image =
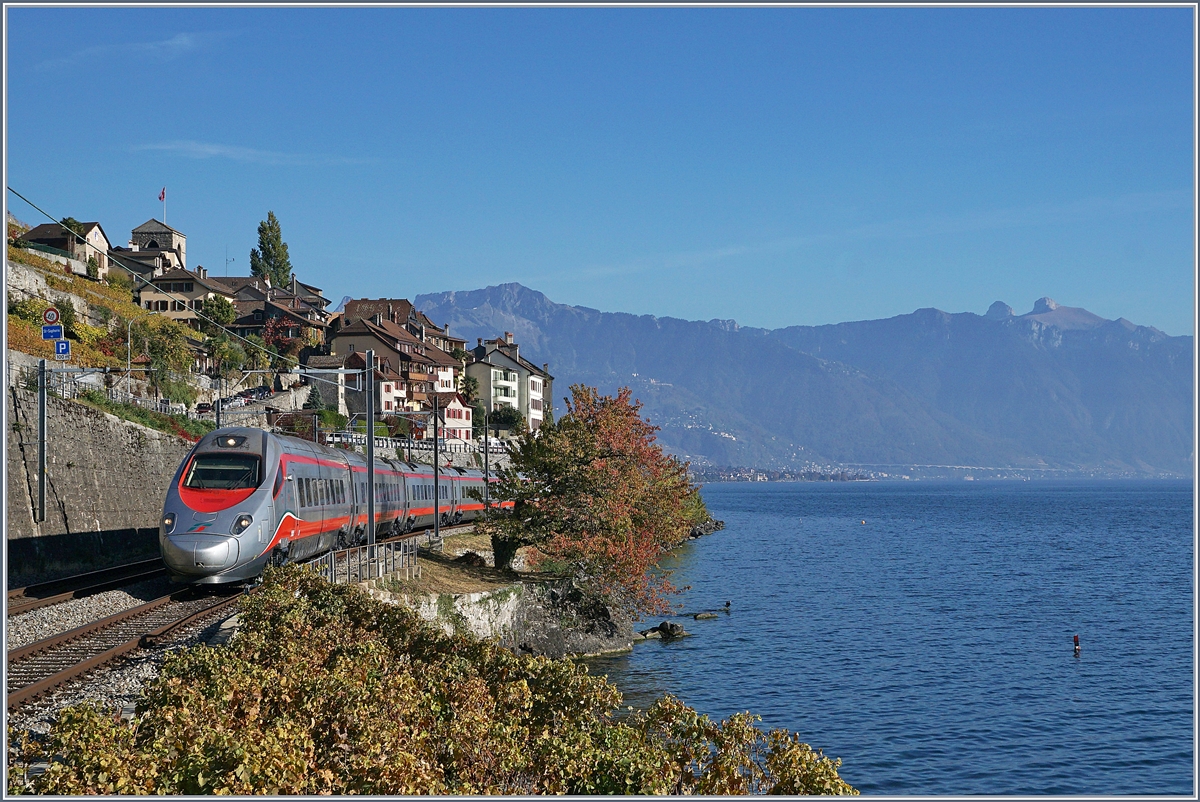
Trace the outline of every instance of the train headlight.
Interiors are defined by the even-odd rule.
[[[176,522],[176,514],[173,512],[166,512],[162,519],[162,524],[165,534],[172,534],[174,530]]]
[[[238,535],[245,531],[250,526],[253,521],[253,516],[246,514],[242,514],[237,517],[231,530],[231,534]]]

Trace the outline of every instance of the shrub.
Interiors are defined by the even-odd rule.
[[[179,415],[169,415],[135,405],[114,402],[98,390],[86,390],[81,392],[79,400],[123,419],[132,421],[150,428],[170,433],[191,441],[197,441],[205,434],[215,429],[215,423],[204,420],[195,420]]]
[[[619,690],[570,661],[514,655],[491,642],[441,633],[403,607],[379,603],[355,586],[333,586],[302,568],[269,569],[259,592],[242,599],[242,630],[226,647],[195,647],[169,656],[128,723],[94,705],[64,709],[46,739],[34,739],[9,731],[9,794],[404,794],[821,793],[857,793],[836,774],[841,761],[829,760],[786,731],[761,732],[748,712],[718,724],[667,696],[645,712],[618,719]],[[27,770],[35,761],[49,761],[43,773],[31,778]]]

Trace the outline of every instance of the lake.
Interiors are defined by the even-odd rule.
[[[806,742],[843,761],[841,776],[865,794],[1193,794],[1193,494],[1189,481],[1096,481],[1049,482],[890,482],[710,484],[702,496],[725,530],[685,545],[670,559],[674,583],[691,587],[677,598],[684,612],[725,609],[717,620],[683,621],[693,637],[638,643],[630,655],[589,660],[591,673],[606,674],[625,693],[626,703],[641,707],[668,691],[716,720],[745,709],[761,715],[764,726],[797,730]],[[1078,633],[1082,652],[1074,657],[1072,638]]]

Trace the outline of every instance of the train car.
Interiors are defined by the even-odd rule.
[[[331,448],[253,428],[226,427],[204,436],[183,460],[167,491],[158,537],[163,560],[175,580],[202,584],[247,581],[256,578],[268,564],[305,560],[330,550],[367,542],[367,461],[361,453]],[[433,527],[435,516],[433,467],[377,457],[375,461],[375,513],[377,537]],[[482,501],[471,497],[471,489],[482,495],[485,479],[482,470],[447,468],[439,472],[437,509],[442,526],[477,519],[485,508]],[[493,493],[492,507],[512,505],[496,501]],[[499,480],[494,472],[486,480],[493,484]]]

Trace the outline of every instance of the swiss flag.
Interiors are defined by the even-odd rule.
[[[159,200],[161,201],[165,201],[165,186],[160,193]]]

